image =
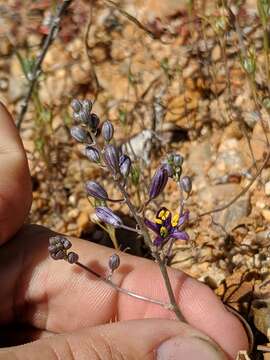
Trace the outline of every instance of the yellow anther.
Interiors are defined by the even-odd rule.
[[[157,218],[155,219],[155,223],[161,225],[163,222],[161,219]]]
[[[179,215],[177,214],[175,214],[172,219],[171,223],[173,227],[177,226],[177,225],[179,221]]]
[[[165,238],[166,236],[167,238],[168,232],[168,231],[166,227],[162,226],[160,229],[160,233],[161,237]]]

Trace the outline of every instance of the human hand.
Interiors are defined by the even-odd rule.
[[[22,331],[12,328],[12,341],[19,335],[22,341],[38,339],[34,342],[17,347],[11,347],[0,350],[0,359],[105,359],[121,358],[128,359],[218,359],[235,358],[237,350],[247,348],[248,344],[246,335],[239,321],[225,309],[223,305],[209,288],[179,271],[171,269],[169,273],[179,306],[189,325],[175,321],[172,313],[159,306],[138,300],[116,292],[105,284],[75,266],[62,261],[53,261],[48,255],[48,238],[52,235],[49,230],[36,226],[26,226],[13,238],[0,247],[0,322],[2,326],[13,323],[18,323],[30,326]],[[5,149],[4,154],[0,152],[1,165],[4,169],[3,174],[8,174],[9,180],[2,176],[0,183],[2,206],[7,214],[2,235],[2,242],[15,232],[25,216],[30,203],[29,190],[29,177],[22,149],[16,130],[2,107],[0,117],[1,122],[0,149]],[[122,287],[143,295],[167,302],[167,294],[158,267],[151,261],[121,253],[121,266],[113,276],[113,280]],[[81,261],[100,273],[105,273],[108,259],[113,250],[79,239],[72,239],[74,251],[80,254]],[[13,161],[13,149],[18,149],[18,161]],[[11,213],[9,204],[19,204]],[[9,184],[14,182],[14,191],[9,190]],[[19,218],[14,221],[15,211]],[[8,148],[12,150],[9,158]],[[1,138],[3,132],[5,137]]]

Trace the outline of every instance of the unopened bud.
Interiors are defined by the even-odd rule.
[[[105,147],[104,156],[104,160],[109,169],[115,174],[119,172],[119,153],[116,147],[115,146],[110,144]]]
[[[91,196],[97,199],[106,201],[107,199],[108,201],[108,195],[106,191],[101,185],[94,181],[87,181],[85,186],[88,196]]]
[[[192,189],[192,181],[190,177],[189,176],[186,176],[182,177],[180,181],[180,185],[183,191],[187,193],[188,195],[191,191]]]
[[[95,209],[96,210],[96,214],[99,220],[105,223],[113,226],[117,228],[122,226],[123,224],[123,223],[120,217],[113,213],[113,211],[108,208],[103,206],[100,206]]]
[[[119,255],[115,254],[114,254],[110,256],[108,263],[109,268],[112,272],[116,270],[120,265],[120,259]]]
[[[158,168],[152,179],[150,186],[149,193],[149,198],[152,199],[156,198],[164,189],[168,181],[168,174],[167,170],[164,167],[160,166],[162,167]]]
[[[126,155],[121,155],[119,160],[119,164],[120,172],[124,178],[127,178],[130,172],[131,166],[131,159]]]
[[[70,264],[74,264],[74,263],[78,262],[79,258],[79,255],[77,253],[73,252],[69,252],[67,256],[67,260]]]
[[[110,141],[113,137],[114,132],[114,128],[111,122],[107,120],[108,121],[105,121],[102,127],[102,135],[104,139],[106,142],[110,142]]]
[[[83,143],[87,141],[88,139],[88,134],[82,127],[78,126],[75,126],[71,128],[70,133],[73,138],[79,142]]]
[[[87,158],[91,161],[98,163],[100,162],[100,154],[99,152],[95,147],[91,146],[86,146],[85,150],[85,154]]]
[[[82,109],[82,104],[80,100],[74,99],[73,99],[71,103],[71,106],[74,112],[77,113]]]

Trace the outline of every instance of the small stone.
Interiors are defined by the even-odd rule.
[[[264,218],[266,221],[270,221],[270,209],[264,209],[263,211],[262,209],[262,214]]]
[[[268,181],[265,185],[265,194],[268,196],[270,196],[270,181]]]
[[[213,48],[211,56],[213,62],[216,62],[220,60],[221,58],[221,49],[219,45],[217,45]]]

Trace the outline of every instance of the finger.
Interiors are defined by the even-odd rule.
[[[3,305],[0,309],[0,322],[10,321],[15,317],[23,321],[29,322],[36,327],[54,332],[72,331],[81,327],[92,326],[106,323],[113,319],[125,320],[145,318],[174,318],[173,314],[162,307],[135,299],[116,292],[110,287],[74,265],[70,265],[63,261],[55,261],[48,258],[47,251],[49,233],[40,227],[28,227],[15,239],[4,246],[0,255],[0,282],[2,286],[0,301]],[[247,338],[242,326],[236,318],[226,311],[222,303],[209,288],[179,271],[171,269],[170,274],[171,283],[183,314],[189,323],[212,338],[228,353],[234,356],[238,350],[247,348]],[[114,275],[114,281],[123,287],[142,295],[168,302],[168,296],[159,269],[154,262],[125,254],[121,254],[121,266]],[[82,263],[86,264],[99,273],[106,273],[107,261],[113,250],[78,239],[72,239],[73,249],[80,254]]]
[[[22,225],[28,213],[31,202],[31,184],[28,166],[24,150],[20,138],[13,121],[10,115],[4,106],[0,103],[0,170],[1,174],[0,179],[0,245],[17,232]]]
[[[105,325],[83,330],[76,333],[55,336],[29,344],[0,352],[0,360],[43,359],[50,360],[63,359],[67,360],[80,359],[89,359],[93,360],[98,359],[106,360],[119,359],[154,359],[161,360],[165,359],[214,360],[223,360],[228,359],[218,346],[212,342],[209,338],[185,324],[175,321],[169,320],[150,319],[146,320],[139,320],[110,324]]]

